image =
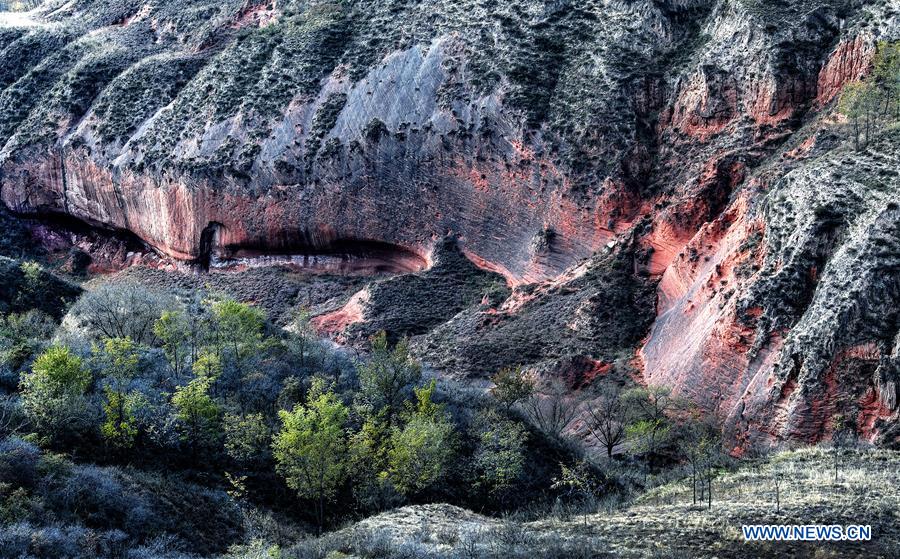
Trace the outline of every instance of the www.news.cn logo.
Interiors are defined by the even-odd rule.
[[[871,541],[871,526],[866,525],[745,525],[742,528],[744,539],[748,541]]]

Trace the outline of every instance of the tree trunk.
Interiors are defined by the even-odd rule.
[[[776,513],[780,513],[780,490],[778,482],[776,481],[775,485],[776,493]]]
[[[317,531],[317,535],[321,537],[324,527],[324,499],[321,495],[318,500],[317,507],[317,522],[318,526]]]
[[[693,500],[693,505],[697,505],[697,476],[696,467],[692,467],[692,478]]]
[[[839,455],[838,450],[836,447],[834,450],[834,484],[838,483],[838,471],[839,465],[838,463],[839,459]]]

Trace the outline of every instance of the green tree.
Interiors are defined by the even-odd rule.
[[[406,413],[409,418],[422,417],[434,420],[440,419],[443,416],[445,408],[443,404],[437,403],[433,400],[437,384],[433,378],[427,385],[420,387],[414,387],[413,392],[414,400],[406,404]]]
[[[172,398],[172,403],[176,412],[176,416],[184,430],[182,437],[185,441],[196,444],[206,444],[211,443],[218,433],[218,427],[220,415],[220,408],[209,394],[210,379],[202,377],[194,379],[187,384],[177,388]]]
[[[221,359],[218,354],[207,348],[203,348],[199,353],[192,367],[194,375],[199,378],[204,378],[209,380],[211,385],[220,377],[223,371],[223,365]]]
[[[866,149],[878,123],[879,106],[878,89],[872,81],[858,81],[844,87],[839,105],[840,112],[846,116],[850,124],[855,150],[861,151]]]
[[[257,354],[263,341],[266,318],[265,312],[260,309],[229,299],[212,302],[211,311],[213,316],[214,334],[216,341],[220,347],[228,349],[239,373],[242,369],[244,361],[250,357]]]
[[[408,341],[401,340],[393,349],[389,347],[386,333],[381,331],[372,338],[371,358],[357,367],[360,385],[357,401],[366,414],[376,413],[387,407],[387,416],[391,424],[403,408],[403,404],[407,397],[409,387],[419,382],[421,378],[421,365],[410,355]]]
[[[411,407],[411,413],[405,414],[406,425],[392,427],[387,458],[388,466],[382,477],[387,479],[404,495],[415,494],[435,484],[445,476],[455,454],[456,438],[453,424],[448,420],[442,406],[434,403],[431,399],[435,388],[433,380],[427,387],[415,389],[416,403]]]
[[[900,41],[880,41],[878,46],[874,62],[872,76],[882,93],[882,109],[884,117],[896,119],[900,118]]]
[[[332,391],[326,389],[321,379],[315,379],[306,405],[297,404],[292,411],[279,411],[282,428],[274,437],[273,450],[278,472],[284,477],[289,487],[295,490],[301,498],[312,499],[316,504],[316,515],[319,528],[324,526],[325,504],[332,499],[346,478],[348,471],[347,437],[344,428],[349,416],[348,410]]]
[[[159,319],[155,322],[153,330],[155,335],[160,341],[173,376],[177,378],[184,372],[185,362],[190,352],[186,347],[191,337],[191,326],[183,313],[179,311],[172,311],[168,310],[163,312]]]
[[[131,448],[138,434],[137,413],[146,402],[141,393],[127,393],[127,384],[137,376],[140,356],[138,348],[129,336],[125,338],[108,338],[93,348],[94,357],[106,379],[107,385],[103,388],[106,400],[103,406],[105,419],[101,426],[101,433],[106,441],[118,448]]]
[[[84,420],[87,404],[84,395],[92,380],[91,375],[80,357],[72,353],[69,348],[62,346],[52,346],[37,358],[32,367],[32,372],[24,375],[20,383],[20,390],[23,409],[31,422],[39,429],[53,436],[59,435],[60,431]]]
[[[256,413],[246,415],[226,414],[224,419],[225,449],[229,456],[241,464],[248,464],[261,459],[267,452],[272,433],[262,414]]]
[[[138,416],[139,412],[149,404],[141,392],[134,391],[126,393],[106,386],[105,391],[106,401],[103,408],[105,419],[101,426],[101,433],[106,441],[115,447],[121,449],[131,448],[134,444],[140,430]]]
[[[119,383],[125,383],[134,379],[137,375],[140,356],[139,349],[129,336],[124,338],[106,338],[101,345],[95,345],[93,349],[94,358],[98,363],[103,374]]]
[[[491,393],[496,400],[503,406],[508,413],[516,403],[529,399],[535,393],[535,384],[533,380],[522,372],[521,367],[508,367],[502,369],[493,375],[491,379],[495,386],[491,389]]]
[[[307,366],[312,351],[315,346],[316,334],[311,321],[311,314],[308,309],[302,308],[294,315],[290,326],[290,330],[294,335],[290,338],[291,346],[299,357],[301,367]]]
[[[508,493],[516,487],[518,481],[523,477],[525,469],[525,445],[528,434],[523,426],[502,416],[495,411],[489,410],[479,414],[474,423],[473,435],[478,443],[472,460],[478,484],[487,488],[491,494],[503,501]]]
[[[386,476],[391,437],[391,429],[387,416],[387,409],[366,417],[359,431],[353,434],[350,439],[350,467],[353,480],[353,490],[358,503],[370,511],[382,511],[399,504],[399,495]]]
[[[392,434],[388,456],[388,469],[385,475],[402,494],[409,495],[419,492],[431,486],[443,478],[454,454],[455,435],[453,425],[444,419],[437,420],[416,416],[403,427],[396,427]]]

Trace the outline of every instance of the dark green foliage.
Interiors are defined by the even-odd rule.
[[[660,44],[653,33],[636,33],[625,42],[615,32],[631,16],[625,7],[612,8],[600,1],[539,7],[522,0],[500,3],[470,0],[434,4],[405,0],[322,2],[290,2],[270,8],[259,3],[170,0],[145,7],[138,1],[85,0],[54,16],[61,21],[60,37],[41,38],[50,31],[34,30],[13,43],[35,43],[36,47],[9,64],[11,75],[24,78],[4,92],[8,109],[0,112],[0,140],[9,136],[20,126],[21,146],[52,137],[52,123],[61,117],[78,117],[96,98],[101,140],[123,140],[160,108],[171,102],[134,145],[142,155],[132,163],[137,170],[160,168],[177,162],[178,169],[204,177],[225,175],[245,180],[253,166],[259,144],[292,100],[311,101],[319,92],[324,79],[337,69],[358,81],[390,53],[414,47],[426,48],[439,37],[461,36],[461,50],[445,62],[448,75],[440,94],[440,103],[448,109],[506,85],[502,101],[532,129],[545,128],[549,142],[586,184],[613,159],[613,152],[635,138],[634,111],[627,88],[636,86],[650,59],[673,46]],[[187,159],[176,147],[184,139],[199,136],[231,117],[240,117],[252,136],[223,138],[214,131],[196,155]],[[316,116],[306,145],[307,165],[314,159],[340,105],[340,94],[329,98]],[[54,53],[56,43],[101,27],[94,40],[84,37],[71,44],[83,49],[81,62]],[[271,17],[264,26],[244,20],[256,11]],[[689,19],[700,19],[703,9],[675,9]],[[188,51],[210,59],[201,71]],[[370,128],[370,142],[378,141],[384,131]],[[332,142],[323,156],[336,154],[338,146]],[[23,124],[35,103],[42,108]],[[116,51],[124,47],[131,59],[123,59]],[[38,100],[48,89],[54,91],[47,100]]]
[[[319,150],[325,136],[336,124],[338,117],[346,102],[346,94],[340,93],[328,96],[317,111],[313,119],[309,135],[306,140],[305,151],[308,162],[311,164]]]
[[[12,259],[0,256],[0,313],[21,313],[33,309],[37,309],[57,319],[61,318],[69,304],[76,299],[81,292],[81,288],[48,272],[36,264]]]
[[[388,129],[384,122],[377,118],[373,118],[364,128],[363,135],[369,143],[376,143],[383,137],[389,133]]]
[[[3,48],[0,53],[0,89],[4,89],[14,83],[45,58],[54,53],[67,44],[74,36],[73,31],[62,28],[51,28],[47,29],[40,29],[29,32],[22,32],[20,36],[11,41],[0,40]]]
[[[168,272],[147,268],[133,267],[117,275],[117,281],[138,281],[143,284],[163,290],[183,290],[187,291],[208,289],[225,294],[239,301],[253,301],[266,312],[273,322],[282,326],[291,320],[290,310],[299,306],[310,308],[335,300],[347,298],[365,285],[367,278],[349,276],[329,277],[294,272],[286,268],[253,268],[242,272],[224,273],[214,273],[203,277],[193,274]]]
[[[10,214],[5,205],[0,204],[0,249],[0,256],[12,258],[37,257],[42,256],[41,249],[37,247],[27,226],[26,222]]]
[[[14,372],[18,372],[40,352],[53,334],[56,324],[50,316],[37,310],[31,310],[22,314],[11,313],[5,316],[0,316],[0,364],[7,367]]]
[[[242,535],[240,511],[223,491],[211,490],[174,476],[142,472],[128,468],[102,467],[77,464],[17,439],[0,439],[0,513],[5,516],[0,522],[4,527],[0,532],[0,547],[5,553],[20,548],[39,557],[89,557],[112,556],[92,547],[92,540],[111,538],[113,530],[119,533],[113,540],[119,549],[136,548],[142,542],[164,536],[176,538],[183,550],[205,554],[220,552]],[[67,546],[72,552],[61,555],[41,545],[41,541],[55,530],[52,526],[60,526],[59,546]],[[84,537],[90,532],[95,532],[94,538]]]
[[[473,409],[489,405],[483,396],[445,391],[434,382],[421,387],[420,366],[402,345],[394,347],[381,335],[372,355],[355,366],[313,337],[302,316],[295,334],[270,327],[262,310],[209,293],[181,292],[157,306],[152,292],[125,281],[111,285],[98,285],[76,305],[84,332],[61,331],[68,345],[46,350],[31,373],[23,375],[19,393],[0,403],[0,426],[43,445],[42,451],[13,439],[0,439],[0,526],[0,544],[39,556],[103,557],[107,545],[129,550],[141,545],[206,554],[278,532],[289,533],[304,522],[338,522],[357,510],[373,510],[406,502],[449,501],[484,510],[499,511],[550,500],[557,495],[548,487],[561,462],[574,463],[570,451],[496,411],[482,416]],[[299,421],[320,403],[324,385],[329,387],[326,406],[341,413],[328,429],[337,445],[319,445],[322,429],[301,420],[280,432],[280,455],[271,451],[274,434],[279,434],[278,410],[292,410]],[[329,475],[329,484],[308,489],[302,480],[304,460],[315,450]],[[238,507],[253,515],[277,515],[269,532],[244,532]],[[144,332],[147,312],[166,316],[139,345],[118,334]],[[39,343],[23,353],[43,352],[51,323],[34,331]],[[73,453],[82,461],[108,464],[102,467],[71,463],[46,449]],[[5,421],[23,410],[29,422]],[[16,339],[3,337],[3,348],[21,345]],[[98,547],[84,550],[85,532]],[[151,301],[147,309],[141,308],[128,298]],[[326,519],[323,503],[333,500]],[[476,466],[466,457],[479,455]],[[287,480],[277,476],[276,462]],[[473,474],[483,481],[472,485]]]
[[[143,141],[148,149],[145,160],[154,164],[168,159],[181,134],[194,135],[209,122],[218,122],[241,113],[248,118],[262,119],[258,133],[263,136],[269,127],[265,122],[282,113],[295,96],[310,96],[319,90],[321,81],[333,68],[342,50],[341,45],[348,28],[344,19],[344,10],[338,5],[321,4],[295,16],[283,17],[270,26],[245,32],[209,62],[181,92],[171,107],[149,129]],[[230,168],[233,159],[242,159],[242,164],[232,170],[243,173],[255,154],[247,153],[237,158],[236,145],[226,142],[210,157],[188,163],[195,170]]]
[[[67,71],[78,63],[81,57],[89,53],[89,47],[80,41],[68,45],[54,52],[26,73],[18,80],[0,93],[0,143],[6,143],[18,126],[26,119],[33,108],[39,105],[47,93]],[[30,136],[33,132],[27,129],[25,136]]]

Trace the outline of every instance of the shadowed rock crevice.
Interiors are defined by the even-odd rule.
[[[363,342],[374,333],[384,330],[393,342],[400,338],[425,334],[468,309],[494,304],[506,298],[510,292],[502,275],[480,269],[461,252],[456,239],[449,236],[438,243],[431,256],[432,266],[417,273],[409,273],[375,281],[351,298],[343,307],[324,312],[314,319],[314,324],[323,332],[349,342]]]
[[[201,238],[201,251],[200,266],[208,271],[212,268],[220,270],[231,270],[270,266],[284,266],[314,272],[355,275],[393,275],[419,272],[430,267],[427,258],[409,249],[382,241],[359,239],[338,239],[318,245],[283,245],[276,248],[245,246],[219,246],[219,235],[223,228],[222,224],[213,224],[205,229]]]

